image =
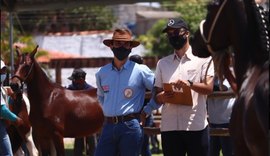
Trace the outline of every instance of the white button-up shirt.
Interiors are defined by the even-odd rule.
[[[205,58],[200,58],[193,55],[191,47],[190,47],[185,54],[181,59],[176,56],[178,55],[172,54],[163,58],[157,63],[156,73],[155,74],[156,78],[155,85],[156,87],[163,88],[163,83],[169,83],[177,81],[178,79],[185,80],[190,80],[194,82],[204,82],[206,72],[208,64],[210,63],[211,57]],[[191,90],[191,93],[193,102],[193,106],[189,106],[174,104],[165,103],[162,108],[161,131],[173,131],[178,130],[193,131],[202,130],[208,125],[207,120],[207,114],[206,103],[207,95],[203,95]],[[207,72],[207,76],[214,76],[214,69],[212,62]]]

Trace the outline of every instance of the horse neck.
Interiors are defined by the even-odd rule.
[[[237,1],[228,1],[230,4],[228,8],[227,7],[227,12],[226,17],[230,17],[228,23],[230,23],[228,29],[230,33],[230,38],[233,48],[235,63],[235,64],[234,68],[236,77],[236,82],[239,90],[244,80],[244,76],[248,68],[250,60],[249,47],[251,45],[246,43],[250,41],[248,39],[247,41],[248,35],[248,31],[246,15],[245,14],[243,5],[244,4],[239,2],[235,3],[233,3]]]
[[[235,14],[231,17],[235,18],[232,24],[236,24],[232,28],[235,28],[231,35],[232,37],[235,55],[235,60],[237,61],[235,65],[236,80],[238,85],[239,90],[245,78],[248,69],[253,66],[257,66],[262,67],[269,57],[269,48],[267,51],[265,47],[267,45],[265,36],[263,41],[262,39],[262,35],[266,35],[265,30],[260,23],[261,19],[258,18],[258,14],[257,7],[254,1],[250,0],[244,0],[243,4],[243,8],[238,6],[234,5]]]
[[[29,97],[33,96],[33,95],[37,96],[37,95],[41,97],[42,96],[50,93],[53,87],[53,85],[50,81],[46,74],[45,73],[38,64],[39,63],[35,62],[34,63],[32,74],[32,78],[31,80],[27,82],[27,92]]]

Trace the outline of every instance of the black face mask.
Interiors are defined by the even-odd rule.
[[[112,50],[116,58],[121,61],[127,58],[131,51],[131,49],[128,49],[121,46],[121,47],[116,48],[112,48]]]
[[[178,50],[182,48],[186,43],[187,41],[187,37],[185,35],[181,35],[179,36],[173,36],[169,37],[169,41],[171,45],[172,45],[174,49]]]

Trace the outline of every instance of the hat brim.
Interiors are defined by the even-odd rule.
[[[74,80],[74,77],[71,76],[67,78],[70,80]]]
[[[107,39],[103,41],[104,44],[109,47],[112,45],[113,41],[113,39]],[[131,43],[131,45],[129,45],[133,48],[138,46],[139,44],[140,46],[140,42],[136,41],[132,40],[134,41],[127,41]],[[121,40],[115,40],[118,41],[123,41]]]

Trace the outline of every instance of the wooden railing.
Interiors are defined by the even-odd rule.
[[[145,134],[150,135],[157,135],[161,133],[160,129],[161,115],[160,111],[154,111],[153,116],[154,114],[154,123],[155,127],[144,127],[144,130]],[[208,95],[208,98],[221,98],[225,99],[227,98],[231,98],[235,97],[235,94],[231,91],[222,92],[224,91],[218,91],[216,92],[211,93],[213,94]],[[210,130],[209,132],[211,136],[230,136],[228,128],[210,128]]]

